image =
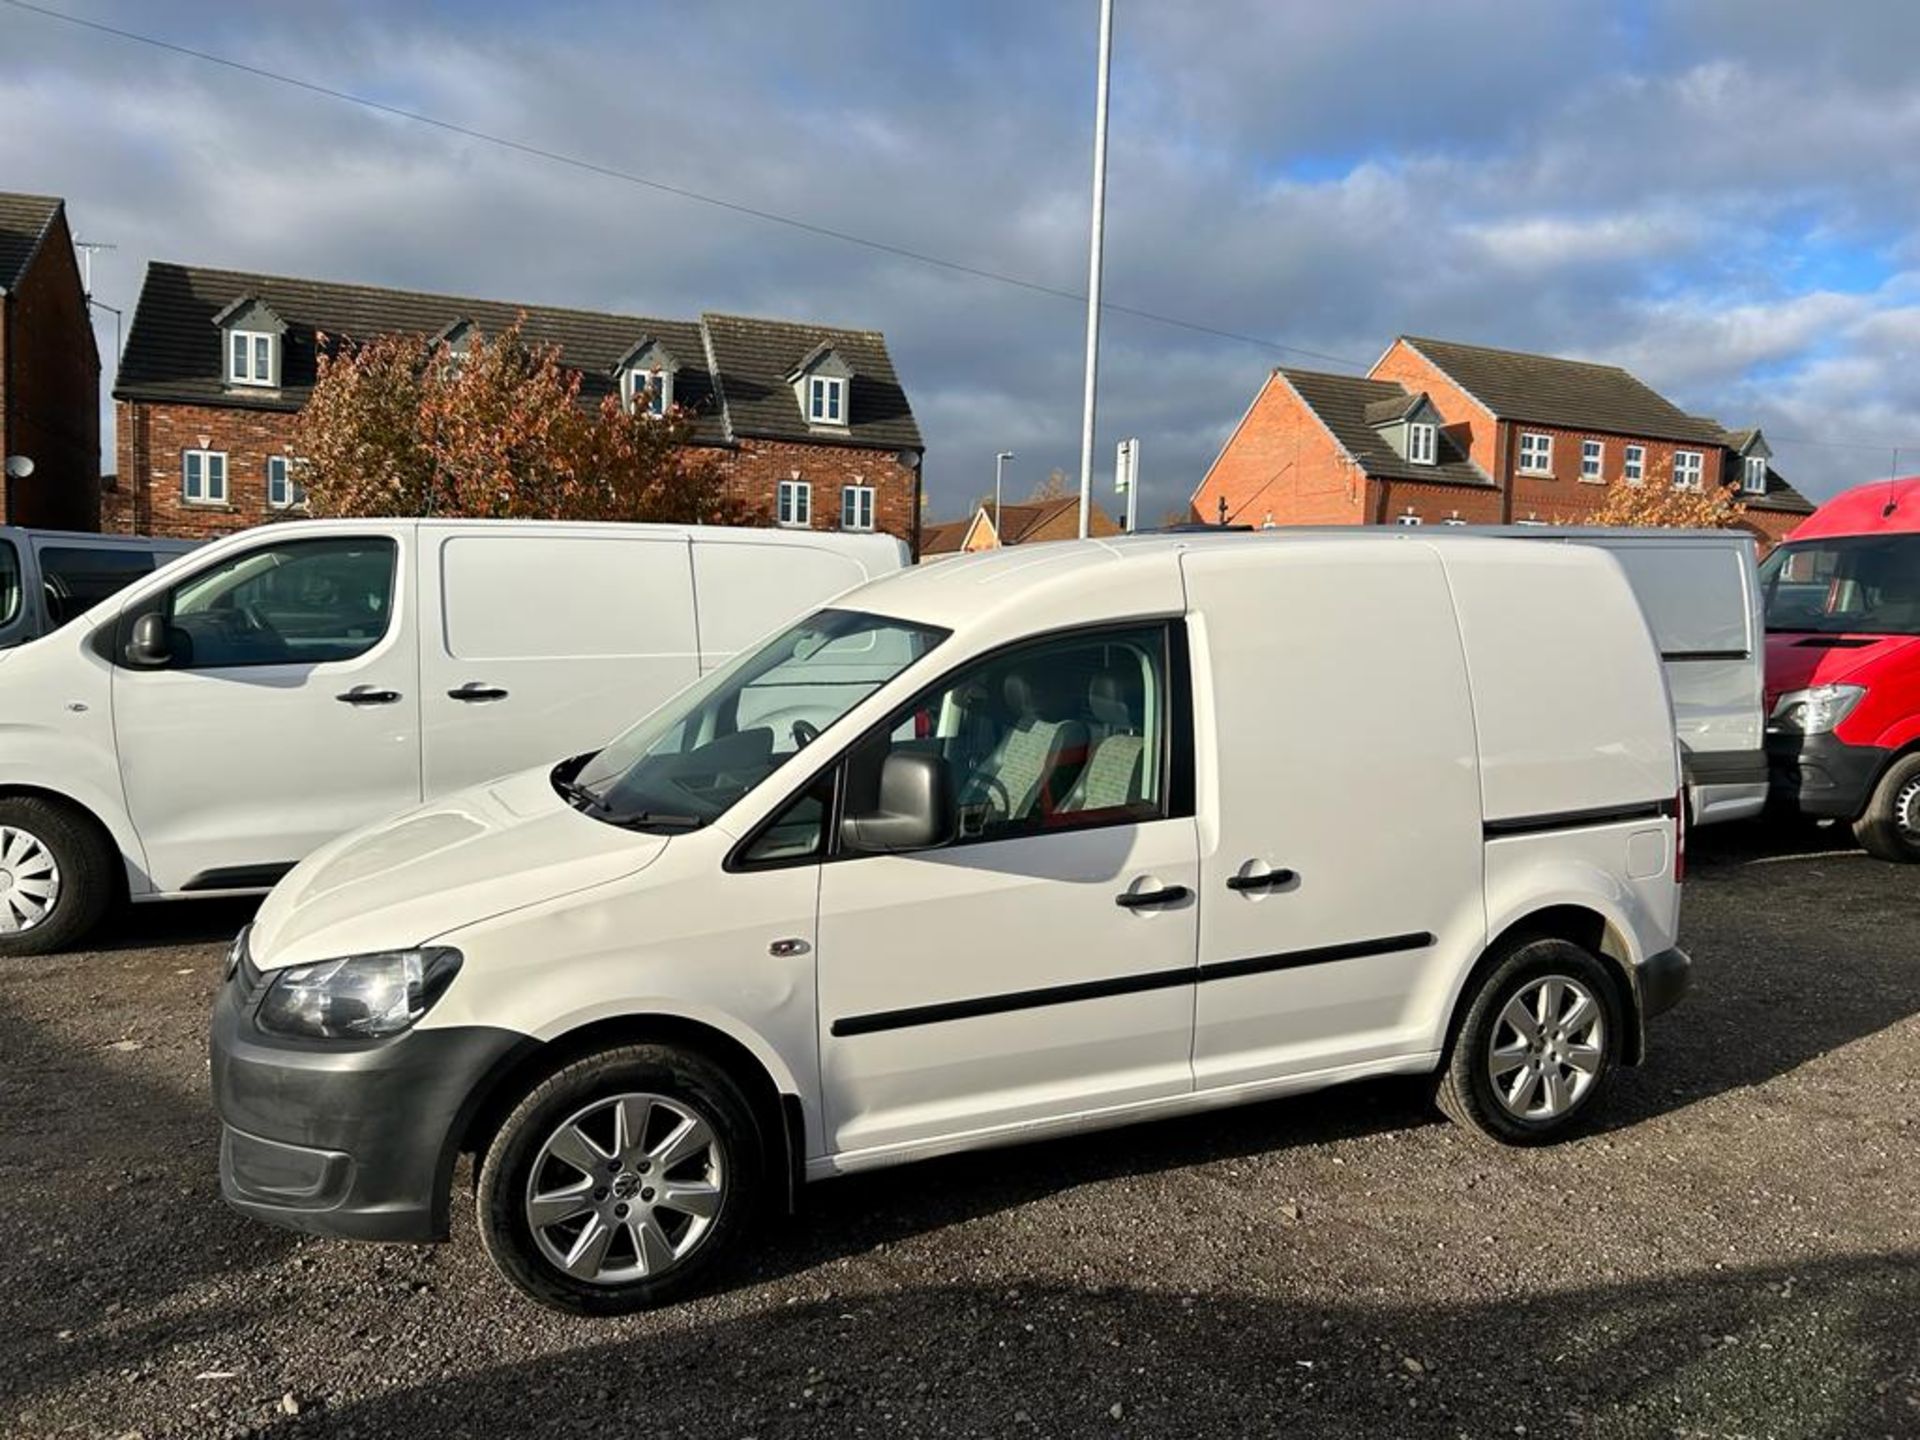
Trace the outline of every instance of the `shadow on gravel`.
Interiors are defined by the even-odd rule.
[[[1067,1288],[911,1288],[885,1295],[832,1298],[671,1332],[672,1312],[582,1333],[583,1345],[566,1353],[451,1377],[304,1419],[299,1433],[500,1437],[565,1433],[789,1436],[795,1434],[1309,1436],[1672,1434],[1835,1436],[1911,1434],[1920,1422],[1920,1255],[1814,1263],[1795,1269],[1702,1274],[1666,1284],[1604,1286],[1517,1301],[1492,1296],[1456,1307],[1357,1301],[1329,1309],[1274,1299]]]
[[[164,1344],[237,1324],[236,1317],[203,1307],[186,1320],[154,1317],[164,1302],[221,1270],[269,1264],[295,1243],[295,1237],[242,1219],[221,1201],[217,1175],[217,1126],[206,1098],[140,1072],[136,1056],[82,1050],[0,1003],[0,1314],[0,1412],[21,1396],[146,1363]],[[100,1322],[117,1316],[110,1338]]]
[[[261,901],[256,897],[157,902],[140,905],[122,905],[105,924],[100,932],[85,943],[88,951],[111,952],[167,946],[230,942],[242,926],[251,920]]]

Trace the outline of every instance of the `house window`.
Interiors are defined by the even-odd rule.
[[[1431,465],[1436,464],[1437,427],[1430,423],[1415,423],[1408,426],[1408,459],[1412,464]]]
[[[1443,526],[1454,527],[1464,527],[1468,522],[1455,511],[1442,521]]]
[[[1604,442],[1593,440],[1585,440],[1582,444],[1581,466],[1580,475],[1583,480],[1592,481],[1599,481],[1603,479]]]
[[[188,504],[224,505],[227,501],[227,458],[224,452],[191,449],[183,451],[182,498]]]
[[[1703,483],[1703,456],[1701,452],[1683,450],[1674,452],[1673,485],[1675,489],[1690,490],[1700,490]]]
[[[1520,444],[1519,471],[1524,474],[1551,475],[1551,435],[1528,432],[1521,435]]]
[[[269,507],[276,509],[289,509],[304,506],[306,500],[304,488],[295,476],[296,464],[290,457],[284,455],[268,456],[266,463],[266,488]]]
[[[1408,512],[1395,517],[1394,522],[1396,526],[1407,527],[1420,527],[1423,523],[1421,517],[1409,510]]]
[[[1746,458],[1744,462],[1745,489],[1751,494],[1764,494],[1766,490],[1767,459],[1762,456],[1752,456]]]
[[[868,531],[874,528],[874,503],[875,491],[873,487],[862,485],[849,485],[842,488],[841,529],[846,530]]]
[[[627,371],[628,399],[629,408],[657,416],[664,415],[671,402],[671,376],[660,370],[647,371],[635,369]]]
[[[840,425],[845,423],[845,379],[836,377],[812,376],[808,383],[808,418],[811,423]]]
[[[273,369],[272,365],[274,338],[270,333],[234,330],[229,332],[228,381],[235,384],[266,386],[273,384]]]
[[[1623,478],[1627,484],[1638,485],[1644,481],[1645,458],[1646,452],[1644,445],[1630,445],[1625,446],[1623,464]]]
[[[777,523],[784,526],[806,527],[811,525],[811,487],[809,483],[796,479],[780,482],[777,489],[776,510]]]

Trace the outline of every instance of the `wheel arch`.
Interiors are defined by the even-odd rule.
[[[119,863],[111,868],[116,886],[115,903],[124,902],[132,890],[136,862],[132,857],[138,852],[129,850],[127,844],[109,821],[103,817],[98,808],[71,794],[40,784],[0,779],[0,800],[22,798],[35,799],[70,811],[96,833]]]
[[[1623,918],[1608,914],[1600,904],[1583,901],[1558,901],[1508,918],[1469,970],[1452,999],[1442,1054],[1450,1053],[1482,980],[1517,948],[1538,939],[1561,939],[1579,946],[1599,960],[1613,982],[1624,1019],[1622,1062],[1638,1065],[1644,1050],[1644,1033],[1632,970],[1639,960]]]

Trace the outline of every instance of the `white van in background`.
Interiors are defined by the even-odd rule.
[[[21,644],[55,630],[173,558],[194,548],[198,542],[139,536],[0,527],[0,650]]]
[[[746,1236],[763,1201],[790,1201],[805,1180],[1394,1074],[1432,1075],[1441,1107],[1460,1123],[1510,1144],[1547,1143],[1590,1121],[1616,1068],[1642,1058],[1646,1023],[1682,996],[1690,964],[1675,944],[1680,898],[1679,760],[1658,656],[1620,567],[1588,549],[1348,531],[1345,535],[1152,537],[1022,546],[907,571],[848,594],[683,692],[596,755],[482,785],[323,846],[282,881],[234,946],[212,1019],[211,1070],[225,1197],[249,1215],[318,1234],[410,1242],[447,1238],[457,1156],[476,1155],[478,1232],[500,1270],[543,1303],[588,1314],[629,1310],[681,1296]],[[1178,1222],[1206,1229],[1204,1196]]]
[[[741,648],[842,591],[906,565],[906,548],[895,538],[728,528],[501,521],[364,520],[277,523],[213,542],[129,588],[86,622],[0,655],[0,954],[37,953],[71,944],[122,892],[137,900],[264,890],[315,847],[336,835],[478,781],[592,749]]]
[[[1769,776],[1764,740],[1764,636],[1755,539],[1744,531],[1523,526],[1469,528],[1469,533],[1583,545],[1605,550],[1621,564],[1661,651],[1674,711],[1692,823],[1699,825],[1756,817],[1766,806]]]

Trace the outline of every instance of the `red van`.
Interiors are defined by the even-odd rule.
[[[1920,864],[1920,476],[1859,486],[1826,503],[1765,559],[1759,570],[1765,615],[1767,733],[1772,799],[1781,809],[1807,816],[1847,820],[1864,849],[1883,859]]]

